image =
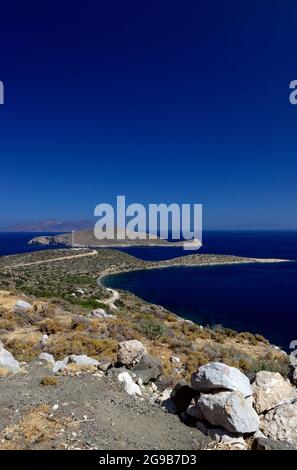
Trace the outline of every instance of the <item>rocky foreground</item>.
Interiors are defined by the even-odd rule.
[[[260,371],[247,376],[238,369],[221,362],[210,362],[199,367],[192,375],[189,382],[182,380],[171,386],[163,373],[162,360],[151,355],[143,343],[135,339],[119,342],[115,361],[99,360],[84,354],[71,354],[59,359],[46,351],[50,339],[47,333],[40,337],[41,351],[39,357],[29,363],[16,360],[8,349],[1,344],[0,392],[1,400],[0,423],[0,449],[63,449],[234,449],[238,450],[257,449],[273,449],[284,450],[297,448],[297,408],[296,371],[292,370],[291,381],[284,379],[279,372]],[[15,315],[26,315],[32,308],[31,304],[23,300],[18,300],[13,307]],[[181,359],[177,356],[171,356],[169,361],[177,367],[181,367]],[[103,309],[93,313],[104,320],[108,318]]]

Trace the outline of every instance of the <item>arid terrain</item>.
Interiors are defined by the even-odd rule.
[[[126,292],[115,293],[105,288],[100,281],[101,277],[109,273],[167,265],[252,262],[249,258],[208,255],[194,255],[164,262],[145,262],[114,250],[61,249],[15,255],[0,258],[0,342],[18,364],[15,372],[6,367],[0,368],[0,393],[1,401],[0,424],[0,447],[6,449],[40,448],[157,449],[197,449],[211,446],[210,439],[177,409],[169,396],[177,383],[187,384],[200,366],[217,361],[237,369],[251,377],[259,371],[269,371],[287,379],[291,373],[288,356],[274,347],[260,334],[240,333],[221,327],[203,327],[182,319],[160,306],[150,304]],[[136,356],[128,359],[120,350],[127,347]]]

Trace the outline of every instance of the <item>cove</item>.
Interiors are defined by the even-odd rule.
[[[261,265],[257,264],[201,267],[178,267],[130,272],[105,277],[103,283],[107,287],[129,291],[149,302],[161,305],[182,317],[193,321],[204,326],[218,324],[240,331],[246,331],[262,334],[273,343],[288,351],[291,340],[297,339],[297,262]]]

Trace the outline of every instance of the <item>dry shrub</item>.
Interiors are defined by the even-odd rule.
[[[97,366],[93,365],[81,365],[73,363],[69,364],[68,364],[66,368],[62,371],[62,375],[67,375],[72,376],[77,375],[83,373],[93,373],[97,371]]]
[[[189,375],[190,375],[196,371],[197,371],[197,368],[209,362],[207,355],[206,355],[201,351],[197,351],[199,352],[194,352],[188,355],[188,356],[185,363],[185,367]]]
[[[100,339],[91,337],[88,333],[73,331],[72,332],[61,334],[59,333],[51,337],[47,344],[47,352],[51,353],[57,359],[62,359],[66,356],[73,354],[79,355],[84,354],[99,359],[103,357],[109,358],[113,360],[115,359],[118,346],[117,340],[109,339]]]
[[[47,405],[40,405],[21,418],[20,422],[14,425],[11,425],[2,430],[0,434],[0,441],[1,443],[0,448],[3,450],[14,450],[31,449],[33,445],[36,448],[45,448],[48,441],[55,438],[60,433],[65,426],[65,423],[59,422],[57,420],[49,418],[50,407]],[[9,440],[5,440],[5,436],[9,436]]]
[[[125,319],[116,319],[118,320],[106,322],[106,326],[109,336],[113,339],[119,342],[132,339],[136,339],[141,340],[142,338],[141,334],[137,330],[133,323],[129,320]]]
[[[41,379],[40,384],[46,386],[56,386],[58,383],[58,378],[53,376],[46,376]]]
[[[17,360],[27,362],[32,360],[38,356],[40,352],[40,340],[41,334],[29,328],[25,328],[21,329],[18,329],[15,331],[8,334],[3,337],[3,342],[5,346],[13,355]]]
[[[72,321],[71,317],[67,315],[67,316],[58,317],[54,318],[47,318],[40,322],[39,324],[39,328],[43,333],[50,334],[56,334],[56,333],[70,330],[72,327]]]

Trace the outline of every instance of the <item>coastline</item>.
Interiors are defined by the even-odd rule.
[[[236,260],[220,262],[202,263],[195,263],[191,264],[187,263],[168,263],[161,264],[161,262],[158,262],[154,265],[123,269],[114,270],[110,272],[109,270],[110,268],[100,274],[98,278],[98,282],[102,287],[106,288],[102,281],[106,277],[114,275],[119,275],[124,273],[133,272],[139,272],[148,270],[163,269],[177,267],[187,267],[191,268],[215,266],[235,265],[240,264],[261,264],[288,263],[294,260],[267,258],[252,258],[247,260],[243,259]],[[175,259],[178,260],[181,258],[173,258],[171,261]]]

